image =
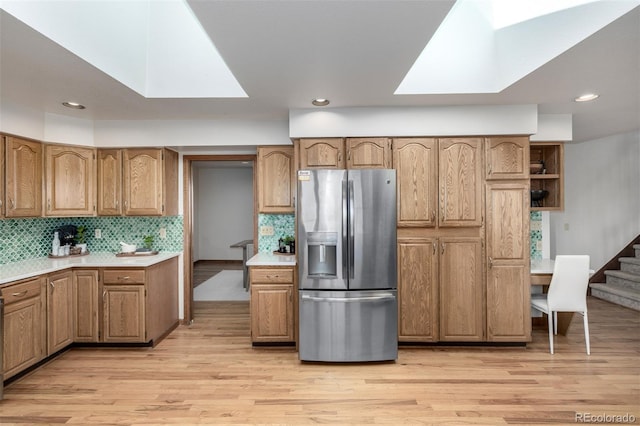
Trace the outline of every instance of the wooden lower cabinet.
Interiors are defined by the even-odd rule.
[[[5,380],[42,360],[45,356],[46,344],[46,294],[44,289],[45,277],[38,277],[5,286],[0,289],[5,305],[3,332],[4,337],[2,370]]]
[[[289,267],[276,268],[250,267],[251,338],[253,343],[282,342],[295,342],[294,300],[294,269]]]
[[[145,331],[145,290],[144,285],[118,285],[104,284],[103,289],[103,336],[102,340],[105,342],[143,342],[146,340]]]
[[[74,314],[73,307],[73,280],[71,271],[67,271],[62,273],[50,275],[47,279],[47,355],[50,355],[64,348],[73,343]]]
[[[436,342],[440,341],[463,342],[484,341],[484,299],[482,267],[482,246],[480,237],[453,237],[431,238],[412,237],[398,239],[398,288],[399,328],[398,333],[400,342]]]
[[[398,337],[400,342],[433,342],[438,341],[439,320],[438,293],[438,267],[437,240],[433,238],[405,238],[398,240],[398,315]]]
[[[480,238],[440,238],[440,341],[475,342],[484,340],[484,314],[483,310],[485,298],[483,289],[482,244]]]
[[[100,337],[99,330],[99,310],[98,297],[99,291],[98,270],[75,270],[73,273],[73,300],[74,322],[74,329],[73,338],[75,342],[98,342]]]
[[[178,258],[173,258],[146,268],[127,268],[107,269],[103,270],[102,297],[102,326],[101,341],[113,343],[143,343],[156,342],[178,325]]]

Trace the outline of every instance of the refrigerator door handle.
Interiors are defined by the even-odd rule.
[[[355,206],[354,193],[354,185],[352,180],[348,180],[349,207],[348,211],[349,215],[348,229],[349,235],[349,278],[351,279],[355,278],[355,266],[354,262],[355,254],[355,215],[354,210]]]
[[[305,295],[301,296],[302,300],[306,300],[322,302],[345,302],[349,303],[353,302],[372,301],[377,301],[392,300],[396,297],[392,294],[385,294],[383,295],[374,296],[356,297],[321,297]]]
[[[348,245],[348,225],[347,227],[348,219],[348,187],[347,181],[342,181],[342,222],[341,226],[342,236],[342,276],[345,280],[348,275],[348,253],[347,249]]]

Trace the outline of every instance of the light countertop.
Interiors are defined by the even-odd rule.
[[[554,259],[531,259],[530,264],[531,262],[531,274],[552,274],[554,267]]]
[[[178,256],[183,252],[161,252],[156,255],[145,255],[126,257],[116,257],[114,253],[108,252],[99,252],[83,256],[77,256],[53,259],[46,257],[37,258],[0,265],[0,285],[23,279],[76,267],[98,268],[103,267],[147,267]]]
[[[296,266],[296,260],[295,255],[280,255],[271,253],[261,252],[255,255],[248,260],[247,259],[246,265],[251,266]]]

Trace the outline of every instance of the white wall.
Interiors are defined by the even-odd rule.
[[[215,260],[242,260],[242,249],[228,247],[232,244],[247,239],[253,239],[253,168],[208,168],[196,168],[198,184],[197,193],[194,191],[194,199],[197,200],[194,216],[195,227],[197,235],[197,247],[198,259]]]
[[[613,257],[640,232],[640,131],[579,143],[565,143],[565,172],[564,211],[550,213],[551,239],[551,256],[562,254],[587,254],[591,256],[591,269],[598,270]]]

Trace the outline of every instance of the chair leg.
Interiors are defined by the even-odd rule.
[[[554,343],[553,345],[554,335],[553,330],[554,324],[553,326],[554,321],[553,320],[554,316],[552,312],[549,312],[548,317],[548,329],[549,335],[550,353],[554,355]]]
[[[557,335],[557,326],[558,322],[557,315],[557,311],[555,311],[553,312],[554,322],[554,334]]]
[[[586,311],[582,313],[583,317],[584,325],[585,341],[587,354],[590,355],[590,339],[589,335],[588,318],[587,312]]]

